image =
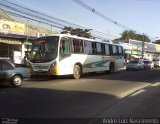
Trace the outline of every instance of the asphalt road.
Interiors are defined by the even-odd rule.
[[[137,91],[156,82],[160,81],[159,73],[160,75],[160,69],[153,69],[155,70],[141,71],[119,71],[112,74],[106,74],[102,73],[85,75],[83,78],[76,80],[69,77],[62,77],[58,79],[48,80],[41,79],[25,81],[24,82],[21,88],[12,88],[8,86],[0,85],[0,117],[33,118],[93,118],[97,117],[113,107],[114,106],[122,101],[127,97],[131,95]]]

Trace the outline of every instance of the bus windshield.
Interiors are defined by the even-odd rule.
[[[57,36],[51,36],[47,37],[44,37],[36,39],[33,43],[33,47],[31,52],[28,58],[30,61],[35,63],[36,62],[40,62],[38,63],[45,62],[49,62],[55,59],[56,59],[58,51],[58,45],[59,37]]]

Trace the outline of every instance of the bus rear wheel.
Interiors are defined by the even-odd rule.
[[[81,69],[80,65],[78,65],[76,64],[73,69],[73,78],[75,79],[79,79],[80,78],[82,73],[82,69]]]

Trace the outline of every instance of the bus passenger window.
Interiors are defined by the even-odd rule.
[[[61,41],[61,45],[60,49],[62,54],[66,55],[70,54],[70,44],[68,40],[63,40]]]
[[[101,55],[102,53],[102,48],[101,43],[96,43],[96,49],[97,47],[96,51],[97,49],[97,54]]]
[[[123,55],[123,50],[121,46],[118,46],[118,49],[119,55]]]
[[[116,45],[113,45],[112,47],[113,55],[118,55],[118,50]]]
[[[105,55],[110,55],[111,51],[110,52],[110,48],[108,44],[105,44]]]
[[[78,39],[73,39],[73,47],[74,53],[79,53],[77,54],[84,53],[83,46],[83,41]]]
[[[84,49],[85,53],[89,55],[93,54],[92,42],[88,41],[84,41]]]

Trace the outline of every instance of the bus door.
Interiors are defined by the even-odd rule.
[[[118,48],[118,57],[117,55],[118,63],[118,69],[125,67],[124,66],[124,57],[123,50],[122,46],[117,46]]]
[[[112,45],[112,49],[113,55],[115,59],[115,69],[118,69],[123,68],[124,62],[124,61],[123,57],[124,59],[123,54],[123,50],[121,46]]]
[[[69,60],[72,58],[70,58],[71,54],[71,39],[67,37],[62,37],[60,42],[59,57],[60,65],[63,69],[63,71],[69,71],[71,65],[71,61],[73,60]]]
[[[61,38],[60,45],[60,53],[59,51],[60,55],[60,60],[64,59],[65,58],[70,56],[71,54],[71,40],[68,38]]]

